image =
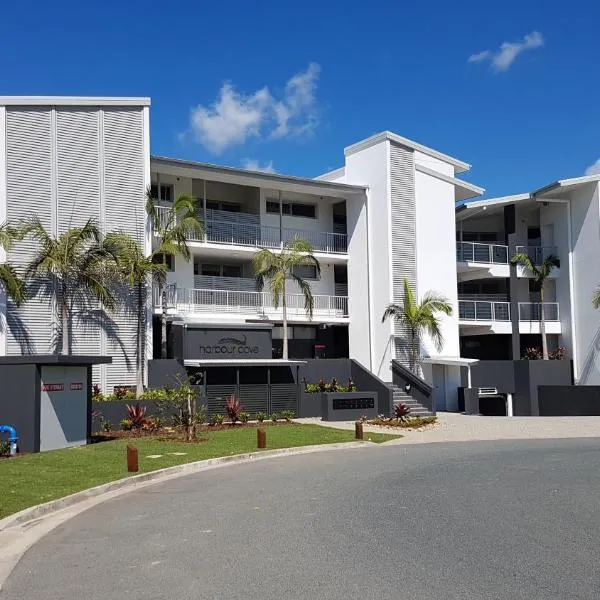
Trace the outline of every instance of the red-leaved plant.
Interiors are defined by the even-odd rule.
[[[240,400],[236,396],[232,394],[226,398],[224,407],[227,414],[232,425],[236,426],[235,425],[238,420],[240,420],[240,414],[243,412],[244,408]]]
[[[402,421],[406,420],[410,412],[410,408],[406,404],[401,403],[394,405],[394,414],[396,418]]]
[[[131,425],[133,429],[139,429],[143,427],[147,424],[149,420],[146,416],[146,412],[147,410],[146,406],[141,406],[138,402],[134,405],[126,404],[127,418],[131,421]]]

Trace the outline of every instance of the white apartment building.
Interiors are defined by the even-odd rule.
[[[173,322],[233,330],[261,323],[272,324],[273,358],[281,355],[281,313],[267,291],[256,288],[251,259],[260,246],[275,249],[296,235],[311,242],[322,267],[319,275],[307,268],[300,274],[310,280],[316,303],[312,320],[305,314],[303,297],[290,281],[287,302],[290,327],[290,359],[352,357],[384,381],[391,381],[392,359],[407,364],[407,333],[381,317],[388,303],[401,303],[405,277],[420,299],[429,289],[447,297],[455,310],[441,321],[445,344],[439,353],[427,338],[423,342],[424,376],[435,388],[437,409],[455,410],[463,358],[483,358],[502,347],[510,359],[511,316],[522,335],[539,335],[537,300],[524,273],[509,266],[510,252],[517,246],[533,246],[538,256],[555,247],[561,262],[546,293],[550,343],[567,347],[582,383],[598,382],[600,374],[594,349],[598,344],[597,317],[590,303],[591,291],[600,280],[598,256],[598,178],[569,179],[527,195],[463,204],[483,194],[484,190],[458,177],[470,169],[470,164],[387,131],[345,148],[343,167],[314,179],[268,174],[149,155],[149,100],[89,98],[0,98],[0,221],[16,221],[37,212],[54,234],[94,216],[105,233],[119,228],[136,236],[148,254],[154,242],[144,211],[146,190],[149,185],[162,214],[180,193],[194,196],[205,234],[189,241],[193,260],[170,260],[168,307]],[[104,314],[96,307],[98,319],[88,319],[90,307],[83,307],[73,338],[73,352],[113,355],[113,365],[99,367],[95,377],[105,387],[134,383],[135,318],[130,313]],[[53,351],[56,316],[52,306],[39,297],[18,309],[0,298],[0,354]],[[148,357],[158,357],[160,299],[155,294],[153,336],[149,334]],[[33,249],[21,246],[6,257],[18,267],[26,263]]]

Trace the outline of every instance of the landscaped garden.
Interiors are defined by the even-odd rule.
[[[138,449],[140,473],[195,461],[258,451],[256,425],[238,425],[219,428],[202,427],[193,442],[185,442],[185,435],[180,429],[154,434],[140,432],[139,437],[123,439],[111,439],[111,433],[95,438],[105,440],[85,446],[34,454],[23,455],[12,458],[0,459],[0,478],[4,483],[0,498],[0,518],[31,506],[65,496],[90,487],[127,477],[126,447],[129,443]],[[354,441],[354,432],[327,428],[320,426],[281,422],[274,424],[269,421],[262,424],[267,436],[267,449],[272,449]],[[364,438],[377,443],[395,439],[397,436],[369,433]]]

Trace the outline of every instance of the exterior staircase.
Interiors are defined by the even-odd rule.
[[[401,404],[401,403],[407,405],[410,409],[409,415],[414,417],[418,416],[420,417],[433,416],[433,413],[426,407],[415,400],[402,388],[393,384],[389,383],[387,385],[393,392],[393,401],[394,405]]]

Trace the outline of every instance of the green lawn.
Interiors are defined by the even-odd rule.
[[[130,443],[138,448],[140,473],[194,461],[256,451],[256,429],[251,427],[228,430],[202,432],[198,435],[209,440],[202,443],[162,442],[152,438],[138,438],[131,440],[116,440],[93,444],[87,446],[27,455],[17,458],[0,460],[0,479],[3,483],[0,493],[0,519],[30,506],[49,501],[84,489],[126,477],[126,445]],[[354,432],[311,425],[288,424],[272,426],[266,425],[268,449],[354,441]],[[398,438],[392,435],[365,433],[365,438],[377,443]],[[163,455],[159,458],[148,458],[149,455]],[[181,456],[169,454],[175,452],[186,453]]]

